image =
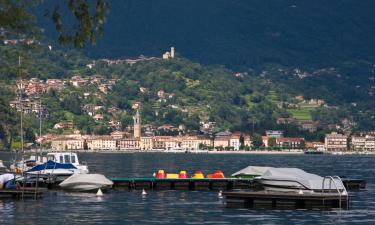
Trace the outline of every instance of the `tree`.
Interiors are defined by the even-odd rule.
[[[64,97],[63,102],[63,108],[64,108],[69,111],[75,113],[73,114],[79,115],[82,113],[81,108],[81,101],[79,95],[76,93],[72,93],[69,95]]]
[[[50,7],[45,10],[44,16],[51,19],[59,36],[58,40],[61,45],[68,45],[72,44],[76,47],[82,48],[86,42],[95,43],[96,37],[102,35],[105,20],[105,16],[108,10],[108,4],[106,0],[69,0],[64,3],[58,1],[52,4],[41,4],[42,1],[34,0],[0,0],[0,26],[9,31],[26,34],[36,35],[40,32],[36,27],[36,7]],[[66,15],[67,11],[72,13],[68,16],[71,18],[62,18],[62,14]],[[67,24],[71,24],[68,28]]]
[[[257,133],[254,133],[253,138],[253,145],[255,149],[256,149],[260,148],[263,144],[261,135]]]
[[[269,148],[273,149],[274,148],[276,147],[276,139],[271,137],[271,138],[268,139],[268,144]]]

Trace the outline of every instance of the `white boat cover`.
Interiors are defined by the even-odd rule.
[[[274,168],[270,167],[259,179],[263,179],[281,181],[296,181],[298,182],[307,188],[313,190],[320,190],[322,189],[323,181],[324,178],[315,174],[308,173],[303,170],[296,168]],[[324,189],[336,189],[336,185],[331,182],[331,188],[330,185],[330,180],[326,178],[324,186],[325,186]],[[338,189],[343,189],[342,183],[337,180],[336,179],[336,184]]]
[[[273,167],[269,167],[253,166],[249,166],[245,168],[232,174],[231,176],[248,175],[249,175],[261,176],[269,169]]]
[[[113,185],[113,182],[101,174],[73,174],[73,175],[69,177],[59,184],[62,188],[73,189],[80,189],[80,187],[88,185],[96,188],[100,188]]]

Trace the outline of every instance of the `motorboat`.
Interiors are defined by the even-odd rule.
[[[273,168],[271,167],[266,170],[264,174],[254,179],[261,184],[266,191],[293,192],[311,193],[314,192],[335,192],[340,191],[340,193],[346,191],[344,185],[339,177],[336,176],[332,177],[322,177],[318,175],[305,172],[306,171],[296,168]]]
[[[69,163],[58,163],[51,160],[50,160],[43,164],[37,165],[27,171],[24,172],[24,178],[30,181],[30,180],[40,178],[38,179],[45,180],[48,178],[48,180],[53,180],[53,182],[60,182],[64,180],[68,177],[74,174],[86,173],[86,172],[79,169],[74,166],[73,164]]]
[[[47,160],[49,160],[62,164],[71,164],[79,170],[79,173],[89,173],[89,170],[87,165],[85,164],[81,164],[79,161],[77,153],[69,152],[52,152],[47,154]]]
[[[38,165],[41,165],[47,162],[47,161],[51,161],[62,164],[73,164],[76,169],[80,170],[80,173],[87,173],[89,172],[88,167],[86,164],[80,164],[77,154],[72,152],[52,152],[50,153],[46,153],[48,154],[43,156],[41,155],[31,155],[29,158],[23,159],[17,162],[13,163],[10,167],[11,171],[19,174],[29,170]]]
[[[112,187],[113,183],[113,182],[101,174],[74,174],[66,179],[58,185],[61,187],[61,188],[74,191],[89,191],[101,189],[104,190]]]
[[[234,177],[244,179],[250,179],[261,176],[269,169],[272,167],[253,166],[249,166],[245,168],[232,174],[231,176]]]

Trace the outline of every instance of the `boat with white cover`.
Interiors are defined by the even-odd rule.
[[[113,182],[101,174],[74,174],[66,179],[61,183],[59,185],[61,188],[69,190],[78,191],[89,191],[101,189],[107,189],[112,187],[113,183]]]
[[[329,179],[326,177],[322,177],[318,175],[305,172],[306,171],[296,168],[273,168],[271,167],[266,170],[264,174],[254,179],[263,186],[265,190],[270,191],[275,191],[288,192],[292,191],[299,192],[327,192],[346,191],[344,185],[339,177],[329,177]]]

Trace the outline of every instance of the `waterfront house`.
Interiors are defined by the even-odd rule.
[[[140,149],[143,150],[152,150],[153,148],[153,138],[150,136],[141,136],[140,139]]]
[[[125,138],[117,140],[118,145],[118,149],[123,150],[135,150],[140,149],[140,139],[138,138]]]
[[[233,148],[235,150],[239,150],[241,144],[240,141],[241,133],[239,132],[234,132],[230,137],[229,142],[229,146]]]
[[[251,147],[252,145],[251,136],[249,134],[245,134],[244,137],[244,146]]]
[[[199,148],[199,144],[201,143],[198,137],[196,136],[182,136],[181,139],[181,148],[185,150],[198,150]]]
[[[375,151],[375,136],[370,135],[366,135],[366,138],[365,147],[364,147],[366,151]]]
[[[215,135],[214,143],[214,147],[216,148],[220,148],[224,149],[230,147],[230,141],[232,133],[230,132],[224,131],[226,132],[220,132]]]
[[[363,151],[365,148],[366,141],[366,137],[362,136],[352,136],[351,139],[351,145],[350,143],[351,150],[356,151]]]
[[[337,132],[333,132],[330,134],[326,134],[325,139],[325,147],[327,151],[347,151],[348,149],[348,144],[347,140],[348,138],[347,136],[342,134],[338,134]]]
[[[276,143],[276,147],[277,146],[281,148],[288,149],[300,149],[304,147],[304,138],[292,137],[280,137],[275,139]]]

